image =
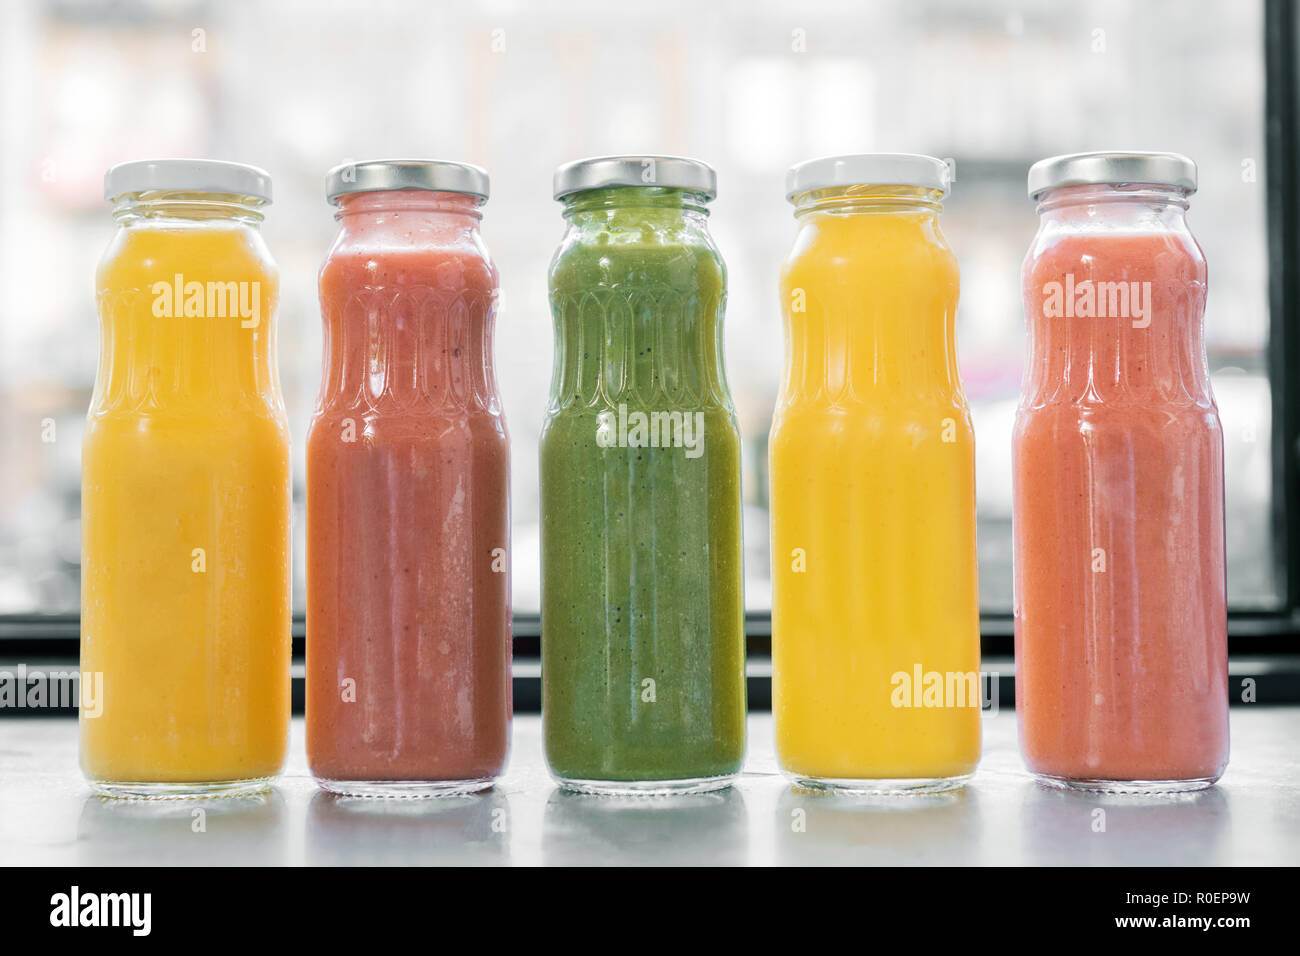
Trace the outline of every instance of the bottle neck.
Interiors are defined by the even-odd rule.
[[[1044,219],[1056,217],[1074,217],[1078,215],[1121,217],[1135,213],[1154,213],[1162,217],[1181,218],[1188,208],[1189,192],[1180,188],[1155,184],[1082,184],[1052,188],[1038,194],[1037,210]]]
[[[942,211],[943,192],[939,190],[899,185],[855,185],[830,187],[805,192],[791,197],[796,218],[825,213],[839,215],[862,214],[895,214],[902,213],[935,217]]]
[[[152,224],[162,221],[195,222],[228,221],[259,228],[264,216],[262,209],[268,202],[259,197],[197,191],[153,191],[127,194],[117,199],[113,211],[114,220],[124,226]]]
[[[346,226],[348,220],[373,218],[395,213],[408,213],[462,217],[476,225],[482,218],[483,198],[466,194],[415,189],[381,190],[348,194],[336,197],[334,201],[338,207],[334,217]]]
[[[708,216],[707,204],[709,199],[705,194],[675,188],[648,186],[621,186],[586,190],[563,197],[565,218],[576,223],[612,221],[623,217],[624,212],[636,216],[658,216],[677,217],[704,222]]]

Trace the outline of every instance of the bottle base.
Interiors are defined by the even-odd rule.
[[[738,774],[725,775],[667,780],[628,781],[618,780],[601,780],[570,778],[553,775],[556,782],[563,789],[578,793],[605,796],[630,796],[653,797],[706,793],[729,788]]]
[[[92,780],[88,782],[98,796],[114,799],[139,800],[183,800],[229,798],[258,794],[269,790],[275,780],[275,775],[265,777],[203,782],[135,782]]]
[[[403,780],[339,780],[316,778],[316,782],[323,790],[341,796],[375,799],[429,799],[464,796],[482,792],[494,786],[494,777],[458,780],[419,781]]]
[[[1219,777],[1212,777],[1176,780],[1121,780],[1078,778],[1069,778],[1040,773],[1036,773],[1035,777],[1042,784],[1051,788],[1081,792],[1127,794],[1174,794],[1203,790],[1213,785]]]
[[[850,795],[874,796],[934,794],[959,789],[965,786],[974,774],[967,774],[948,777],[875,779],[835,778],[823,778],[790,773],[785,773],[796,788],[817,792]]]

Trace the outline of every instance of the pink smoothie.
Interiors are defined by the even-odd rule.
[[[491,361],[497,274],[478,236],[476,203],[467,196],[412,191],[345,196],[340,217],[342,231],[319,275],[326,344],[322,386],[307,445],[307,721],[309,761],[314,775],[326,781],[454,781],[492,778],[504,767],[511,709],[508,534],[508,440]]]
[[[1218,778],[1228,759],[1223,440],[1204,355],[1202,320],[1206,289],[1206,262],[1186,230],[1086,232],[1041,236],[1025,261],[1024,289],[1030,348],[1013,446],[1017,705],[1023,754],[1030,770],[1053,777],[1105,780],[1186,780]],[[1077,289],[1083,281],[1139,283],[1125,316],[1043,315],[1043,307],[1057,287]],[[1148,315],[1134,316],[1149,292]],[[1097,311],[1116,311],[1113,300]]]

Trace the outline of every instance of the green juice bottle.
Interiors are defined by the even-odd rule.
[[[721,353],[726,270],[707,229],[706,205],[716,194],[716,174],[703,162],[648,156],[602,158],[567,164],[555,173],[555,196],[563,202],[567,230],[550,268],[549,291],[555,330],[555,356],[550,401],[540,442],[543,704],[546,756],[553,776],[568,789],[607,793],[695,793],[729,786],[743,759],[745,710],[744,625],[739,433]]]

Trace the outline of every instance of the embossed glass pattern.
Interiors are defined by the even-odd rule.
[[[684,790],[720,787],[737,771],[743,754],[745,713],[739,432],[723,366],[721,335],[725,294],[724,265],[707,231],[702,197],[675,188],[625,187],[577,192],[565,198],[568,229],[551,265],[550,296],[555,332],[555,360],[550,400],[541,440],[543,714],[547,759],[555,776],[579,790]]]
[[[493,369],[492,340],[499,280],[479,231],[480,198],[414,189],[344,195],[339,201],[340,232],[320,272],[324,343],[322,384],[308,439],[307,711],[309,760],[315,777],[327,788],[343,793],[426,795],[483,789],[503,769],[512,699],[510,679],[508,437]]]
[[[290,595],[290,464],[288,428],[275,365],[275,319],[279,275],[259,232],[260,203],[248,197],[181,191],[124,196],[114,213],[120,225],[97,272],[100,336],[99,364],[82,446],[82,599],[81,664],[100,700],[80,709],[82,768],[99,791],[118,795],[145,796],[259,789],[278,773],[286,751],[289,713]]]
[[[942,191],[928,186],[865,183],[816,187],[792,196],[798,228],[780,277],[787,362],[770,438],[773,571],[773,707],[782,770],[805,786],[858,791],[941,790],[959,785],[974,769],[980,752],[979,638],[974,433],[957,363],[956,321],[960,282],[957,258],[940,228]],[[896,165],[867,156],[846,158],[846,166],[897,172]]]
[[[1022,752],[1030,769],[1055,782],[1104,789],[1184,789],[1206,785],[1222,774],[1228,755],[1223,436],[1206,362],[1203,319],[1207,287],[1206,260],[1186,223],[1187,192],[1173,187],[1081,185],[1048,190],[1040,199],[1040,227],[1023,265],[1023,293],[1028,332],[1028,357],[1013,439],[1017,704]]]

